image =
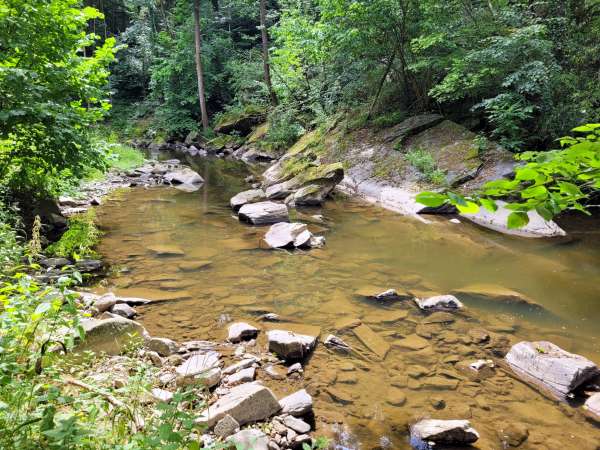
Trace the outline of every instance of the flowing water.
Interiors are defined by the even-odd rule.
[[[523,425],[530,435],[520,448],[594,450],[600,448],[600,429],[583,418],[579,409],[549,399],[498,369],[493,377],[475,383],[457,368],[457,361],[474,361],[519,340],[548,340],[600,363],[600,263],[600,240],[597,234],[575,233],[572,240],[557,242],[511,238],[468,225],[439,220],[429,225],[356,201],[341,199],[328,202],[323,208],[302,211],[302,220],[321,213],[325,222],[310,224],[312,231],[327,237],[326,247],[305,252],[272,251],[261,248],[260,241],[266,229],[240,224],[227,206],[230,196],[249,187],[242,181],[248,170],[237,163],[219,160],[198,162],[195,168],[207,181],[198,192],[188,193],[170,188],[132,189],[114,195],[97,211],[104,234],[99,250],[115,270],[98,288],[123,295],[150,298],[158,302],[139,308],[140,320],[151,334],[181,340],[226,338],[225,316],[255,324],[261,329],[280,328],[311,331],[320,328],[322,340],[329,332],[339,335],[358,351],[351,356],[339,355],[319,345],[305,368],[303,378],[282,382],[264,379],[279,397],[306,386],[315,399],[317,434],[330,434],[332,425],[343,420],[349,434],[343,433],[348,448],[409,448],[406,425],[419,418],[469,418],[481,435],[477,449],[505,449],[501,436],[506,433],[518,442],[522,436],[515,424]],[[429,323],[410,301],[379,304],[356,295],[357,290],[393,288],[422,295],[432,292],[444,293],[474,283],[491,283],[521,292],[543,306],[543,310],[480,299],[463,298],[467,311],[450,323]],[[359,319],[392,346],[383,362],[349,332],[339,332],[340,322]],[[277,313],[286,321],[282,324],[268,324],[257,320],[265,312]],[[492,335],[491,343],[477,345],[477,330],[484,328]],[[168,250],[174,255],[160,258],[155,252]],[[265,346],[264,335],[257,344]]]

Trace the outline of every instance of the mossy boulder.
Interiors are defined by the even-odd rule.
[[[234,131],[244,136],[249,134],[254,126],[264,121],[266,113],[265,109],[259,106],[249,105],[240,110],[235,110],[227,112],[223,114],[214,128],[215,132],[224,134],[228,134]]]

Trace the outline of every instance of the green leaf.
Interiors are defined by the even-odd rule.
[[[548,192],[545,186],[533,186],[526,189],[521,192],[521,196],[523,199],[534,198],[539,199],[543,199],[547,197],[548,196]]]
[[[416,201],[428,207],[438,207],[442,205],[446,202],[447,198],[445,195],[437,193],[431,192],[425,192],[419,193],[416,197]]]
[[[460,213],[467,214],[474,214],[478,212],[479,210],[479,206],[475,203],[471,201],[466,201],[466,206],[460,205],[461,204],[457,205],[456,206]]]
[[[523,181],[534,180],[536,179],[538,175],[537,171],[530,168],[524,167],[526,168],[517,169],[515,179]]]
[[[507,225],[509,229],[517,229],[522,227],[528,224],[529,220],[528,214],[524,212],[519,211],[515,211],[508,216]]]
[[[551,210],[546,206],[544,205],[539,205],[535,208],[539,215],[546,220],[550,220],[553,218],[553,214]]]
[[[491,212],[495,212],[498,208],[496,203],[492,200],[491,199],[482,198],[480,201],[482,207]]]

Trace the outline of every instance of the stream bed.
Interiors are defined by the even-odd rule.
[[[297,220],[310,219],[310,230],[327,238],[325,248],[293,252],[262,249],[260,242],[267,229],[240,224],[229,207],[230,196],[249,188],[243,178],[249,174],[244,164],[222,160],[197,160],[194,167],[207,181],[199,191],[190,193],[164,187],[131,189],[114,193],[97,211],[103,237],[98,250],[114,270],[97,288],[98,292],[110,290],[119,295],[152,299],[157,302],[138,308],[139,319],[152,335],[179,340],[224,340],[227,335],[227,318],[250,323],[263,330],[282,327],[298,331],[319,329],[322,341],[329,333],[337,334],[358,351],[350,355],[337,354],[319,344],[304,368],[303,377],[278,382],[260,376],[279,398],[305,386],[314,397],[317,433],[329,435],[334,424],[342,421],[347,427],[337,437],[346,448],[409,448],[407,425],[423,417],[468,419],[482,435],[475,448],[500,449],[521,441],[520,449],[600,449],[600,428],[585,419],[577,408],[548,399],[498,368],[494,377],[475,382],[455,367],[458,362],[489,358],[521,340],[547,340],[600,364],[600,235],[574,233],[568,241],[527,240],[505,236],[464,223],[456,224],[438,218],[430,225],[350,199],[336,198],[320,208],[301,210]],[[460,296],[466,310],[451,321],[430,324],[410,300],[382,303],[356,295],[361,289],[409,291],[417,296],[447,292],[477,283],[495,285],[515,290],[536,302],[538,307]],[[340,331],[348,321],[360,319],[392,346],[382,361],[351,334]],[[286,325],[257,321],[260,315],[269,312],[281,315]],[[485,343],[479,342],[482,330],[491,336]],[[323,222],[310,217],[321,214]],[[263,332],[258,345],[265,345]]]

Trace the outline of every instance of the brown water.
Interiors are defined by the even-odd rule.
[[[265,229],[240,224],[227,206],[230,196],[249,187],[244,184],[245,168],[234,163],[218,160],[196,167],[208,182],[199,192],[187,193],[168,188],[134,189],[115,195],[99,209],[99,218],[105,234],[99,250],[117,270],[98,289],[110,289],[120,294],[164,301],[138,309],[150,334],[180,340],[225,338],[227,326],[222,323],[223,313],[263,328],[288,327],[301,331],[307,326],[320,327],[322,337],[335,332],[360,351],[353,356],[343,356],[318,346],[300,381],[267,383],[281,396],[304,386],[314,395],[318,433],[329,434],[330,424],[343,419],[354,441],[347,444],[348,448],[409,448],[406,424],[420,417],[469,419],[482,435],[477,449],[504,449],[497,432],[515,423],[525,425],[530,435],[520,448],[537,449],[599,449],[600,430],[583,418],[579,409],[551,401],[498,369],[495,376],[479,383],[471,381],[453,365],[458,360],[470,361],[491,356],[491,349],[520,340],[548,340],[600,363],[600,287],[600,242],[597,234],[577,234],[567,244],[509,238],[468,225],[440,221],[429,225],[351,200],[330,201],[321,209],[307,210],[304,214],[323,214],[327,224],[310,226],[328,239],[325,248],[308,252],[271,251],[259,248]],[[492,283],[522,292],[547,308],[545,313],[465,299],[466,313],[451,324],[423,324],[424,318],[410,301],[381,305],[356,297],[355,292],[366,286],[441,293],[475,282]],[[382,362],[350,334],[338,334],[336,323],[351,318],[360,318],[393,347]],[[473,342],[468,332],[481,327],[491,332],[493,342],[485,348]],[[402,339],[416,333],[428,339],[426,348],[411,351],[402,346]],[[276,325],[257,322],[257,316],[267,311],[279,314],[289,323]],[[157,245],[174,247],[182,255],[158,258],[153,249]],[[401,407],[387,403],[402,392],[407,400]],[[185,264],[205,262],[203,267],[192,270]]]

